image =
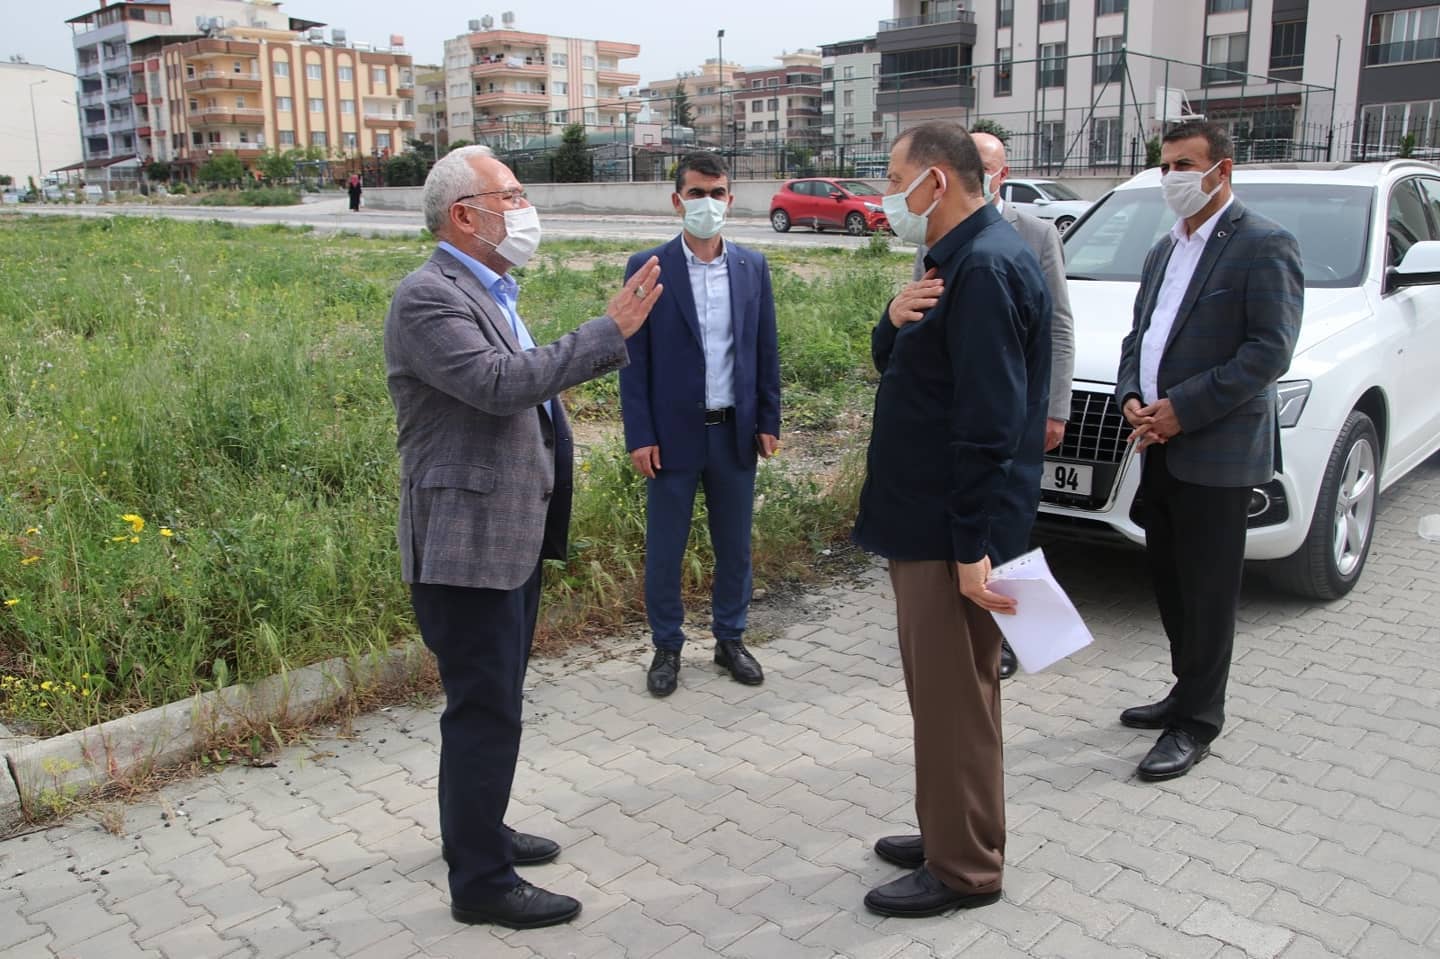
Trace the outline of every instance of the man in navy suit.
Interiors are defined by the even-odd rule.
[[[751,530],[757,457],[770,457],[779,446],[780,398],[776,324],[768,264],[761,254],[724,240],[720,234],[732,200],[727,167],[718,155],[699,151],[680,159],[671,203],[684,222],[680,236],[630,258],[626,279],[658,255],[665,288],[645,327],[627,341],[630,364],[621,372],[620,387],[626,444],[635,468],[647,478],[646,606],[655,650],[646,685],[654,696],[669,696],[677,686],[684,640],[681,571],[697,487],[704,487],[716,567],[712,590],[712,628],[716,641],[714,660],[742,684],[763,683],[763,670],[743,642],[751,590]]]
[[[1051,372],[1051,302],[1040,264],[1029,245],[982,196],[983,167],[976,146],[963,128],[953,123],[931,122],[904,131],[892,146],[884,206],[891,226],[903,241],[928,245],[925,267],[941,283],[934,304],[909,323],[891,303],[872,332],[872,355],[880,378],[854,541],[889,561],[904,679],[913,717],[918,835],[887,836],[876,843],[876,854],[912,871],[869,892],[866,907],[888,917],[920,917],[996,902],[1001,894],[1006,836],[999,677],[1001,635],[991,612],[1013,612],[1017,604],[986,586],[991,567],[1025,551],[1038,504]]]

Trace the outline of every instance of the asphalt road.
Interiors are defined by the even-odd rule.
[[[125,215],[162,217],[186,220],[219,220],[242,225],[280,224],[295,227],[311,227],[318,232],[388,235],[415,234],[424,226],[419,212],[364,209],[356,213],[349,212],[345,198],[324,198],[286,207],[237,207],[134,205],[112,204],[89,206],[23,204],[3,210],[21,215],[58,215],[100,217]],[[556,239],[578,239],[662,241],[678,233],[679,219],[672,215],[640,215],[550,214],[540,210],[544,236]],[[826,247],[857,248],[868,242],[868,237],[855,237],[837,233],[817,233],[799,227],[784,235],[774,231],[763,217],[737,217],[727,221],[725,236],[749,246],[804,248]]]

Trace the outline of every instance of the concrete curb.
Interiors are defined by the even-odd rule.
[[[275,724],[301,725],[314,721],[360,692],[399,683],[419,674],[427,654],[422,644],[415,643],[356,661],[344,656],[269,677],[251,685],[235,685],[11,750],[4,755],[5,774],[0,776],[0,837],[16,829],[30,817],[42,816],[114,782],[121,782],[188,762],[232,728]]]

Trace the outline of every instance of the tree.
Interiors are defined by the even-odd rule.
[[[1012,132],[996,121],[989,118],[982,118],[971,125],[969,133],[987,133],[993,135],[1004,144],[1008,144],[1008,140],[1012,136]]]
[[[677,85],[673,101],[672,113],[675,125],[688,128],[694,126],[695,116],[682,78]]]
[[[296,176],[296,163],[299,156],[299,151],[294,149],[282,151],[277,146],[273,151],[268,152],[261,157],[257,164],[263,178],[268,181],[277,182],[288,180]]]
[[[232,151],[213,155],[201,166],[196,176],[199,180],[212,186],[238,183],[245,175],[245,168],[237,153]]]
[[[408,139],[406,142],[411,151],[418,156],[428,164],[433,164],[437,158],[434,145],[423,140],[419,139]]]
[[[384,164],[384,181],[386,186],[415,186],[424,184],[430,166],[423,156],[416,152],[406,152],[387,159]]]
[[[552,174],[555,182],[588,182],[591,178],[592,169],[590,156],[586,147],[587,137],[583,125],[579,123],[571,123],[564,128],[562,135],[562,143],[552,157]]]
[[[446,151],[447,153],[459,148],[472,145],[472,141],[463,139],[453,141],[447,146]]]
[[[6,187],[11,186],[14,182],[13,177],[9,175],[0,175],[0,187]]]
[[[145,165],[144,172],[147,179],[152,182],[168,182],[174,173],[172,164],[166,161],[151,161]]]

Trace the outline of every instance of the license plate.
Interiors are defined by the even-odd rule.
[[[1090,495],[1092,491],[1093,471],[1092,466],[1044,460],[1041,489],[1076,495]]]

